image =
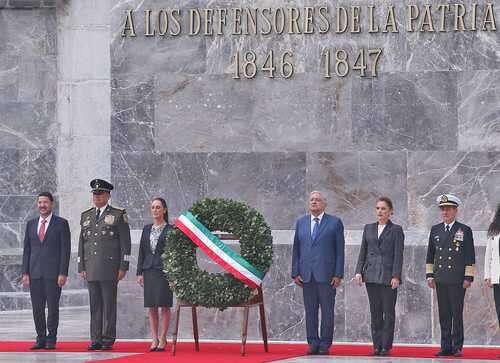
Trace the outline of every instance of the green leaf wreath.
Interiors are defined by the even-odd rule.
[[[165,271],[168,277],[169,283],[177,298],[196,305],[223,309],[247,301],[251,296],[253,290],[228,273],[211,273],[199,269],[196,257],[197,246],[179,229],[174,228],[167,235],[166,250],[162,257]],[[242,202],[226,199],[213,199],[207,198],[195,203],[189,211],[203,224],[211,231],[220,231],[229,233],[237,237],[240,242],[240,255],[261,272],[266,273],[271,266],[273,254],[271,230],[260,213]]]

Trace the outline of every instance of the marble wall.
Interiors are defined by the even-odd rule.
[[[18,312],[29,307],[29,299],[19,286],[20,252],[24,223],[34,214],[34,195],[42,188],[56,192],[61,214],[71,220],[76,243],[79,212],[89,203],[88,180],[99,175],[110,179],[116,185],[112,203],[127,209],[133,230],[135,259],[140,228],[149,221],[148,204],[153,195],[166,197],[172,218],[205,196],[241,199],[262,212],[273,229],[275,240],[275,262],[264,283],[271,340],[306,340],[301,292],[289,277],[294,221],[305,212],[308,190],[322,190],[328,198],[328,212],[342,217],[346,228],[346,280],[337,293],[335,340],[362,342],[370,341],[366,291],[351,282],[364,224],[374,221],[373,205],[377,195],[389,195],[395,203],[394,221],[404,226],[406,233],[404,280],[397,302],[396,342],[439,343],[435,296],[425,283],[426,242],[430,226],[440,220],[434,198],[445,191],[457,194],[463,202],[459,218],[475,230],[478,278],[468,294],[465,312],[466,344],[500,344],[492,293],[481,282],[486,229],[500,196],[500,124],[497,82],[500,78],[500,48],[497,32],[448,32],[444,33],[348,34],[261,36],[207,36],[145,37],[140,31],[135,39],[121,37],[126,10],[136,10],[138,29],[142,29],[144,9],[192,8],[250,6],[263,7],[323,5],[326,1],[240,1],[176,0],[28,1],[32,4],[0,0],[0,131],[2,168],[0,172],[0,317],[25,328],[11,333],[11,338],[31,338],[33,328],[29,315]],[[232,80],[231,57],[235,51],[254,50],[261,56],[270,51],[294,50],[295,75],[290,79],[258,77],[251,80]],[[378,78],[356,76],[322,78],[321,53],[327,46],[354,52],[361,47],[384,47]],[[134,269],[120,286],[119,338],[147,338],[148,326]],[[85,287],[75,274],[73,262],[70,284],[64,292],[63,307],[71,319],[61,337],[87,338],[88,304]],[[206,309],[200,312],[200,336],[205,339],[238,339],[241,312],[232,309],[222,312]],[[398,13],[405,11],[403,2],[359,0],[357,6],[394,4]],[[186,311],[181,320],[181,336],[189,338],[192,332]],[[256,312],[251,313],[250,337],[259,338]],[[208,266],[205,256],[200,255],[200,264]]]

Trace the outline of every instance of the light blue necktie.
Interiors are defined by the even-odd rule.
[[[313,229],[311,235],[312,240],[314,241],[316,239],[319,227],[319,217],[318,219],[317,217],[313,219],[315,223],[314,224]]]

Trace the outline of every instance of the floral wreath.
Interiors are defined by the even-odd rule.
[[[170,285],[177,298],[195,305],[223,309],[249,300],[255,291],[229,273],[210,273],[199,268],[197,263],[196,254],[197,245],[182,231],[178,228],[173,228],[166,236],[166,250],[162,257],[166,274]],[[273,254],[271,230],[260,213],[242,202],[219,198],[213,199],[207,198],[195,203],[189,211],[192,216],[210,231],[220,231],[228,233],[236,237],[240,243],[240,256],[263,274],[268,271],[272,263]]]

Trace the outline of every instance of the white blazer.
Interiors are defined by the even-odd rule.
[[[492,284],[500,284],[500,265],[499,246],[499,242],[500,234],[492,238],[488,238],[487,243],[485,255],[484,275],[484,279],[491,279]]]

